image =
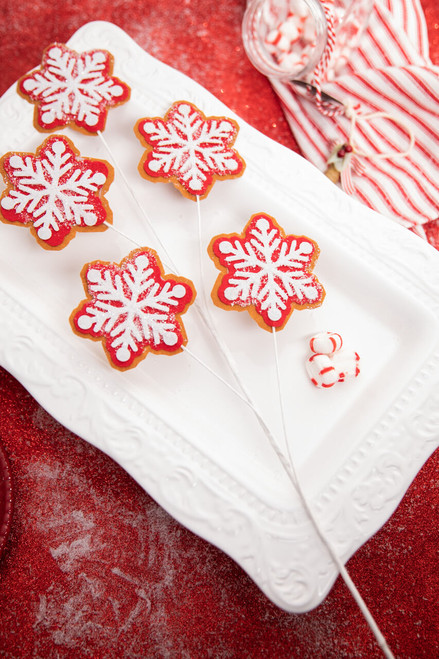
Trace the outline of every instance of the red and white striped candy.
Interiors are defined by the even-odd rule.
[[[310,56],[309,47],[315,47],[316,31],[314,19],[310,13],[307,3],[300,0],[290,0],[285,3],[289,8],[287,14],[280,12],[275,2],[264,3],[263,13],[266,29],[266,35],[264,41],[265,48],[272,56],[276,63],[286,71],[293,73],[304,68]]]
[[[338,372],[339,379],[337,380],[341,382],[347,378],[359,376],[360,370],[359,365],[360,359],[359,355],[355,351],[347,350],[341,350],[334,356],[332,361]]]
[[[312,383],[317,387],[326,388],[330,387],[337,383],[339,379],[337,371],[333,364],[331,357],[324,354],[313,354],[308,360],[306,364],[307,371]]]
[[[323,388],[331,387],[338,382],[344,382],[347,378],[356,377],[360,374],[359,364],[360,360],[359,354],[352,350],[342,349],[343,341],[340,334],[331,332],[322,332],[312,337],[309,344],[313,353],[308,359],[306,363],[306,368],[311,381],[316,387]]]
[[[337,333],[329,332],[323,332],[311,337],[309,345],[312,352],[322,354],[331,355],[335,352],[341,349],[343,342],[341,335]]]

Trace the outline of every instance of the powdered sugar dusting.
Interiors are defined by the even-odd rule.
[[[41,68],[24,77],[19,83],[22,94],[29,97],[30,102],[36,103],[36,123],[44,130],[50,130],[59,127],[69,125],[92,132],[104,129],[108,108],[116,104],[128,100],[130,91],[127,85],[110,75],[112,68],[112,57],[109,52],[100,50],[87,52],[79,54],[62,44],[54,44],[47,48],[43,57]]]
[[[127,642],[125,636],[147,624],[151,615],[163,620],[165,606],[163,602],[176,587],[174,562],[178,552],[173,546],[172,521],[164,511],[146,500],[142,503],[152,506],[147,521],[142,513],[134,513],[120,500],[109,498],[103,490],[92,489],[86,475],[56,458],[48,464],[36,458],[27,465],[25,478],[34,493],[36,516],[28,519],[26,525],[31,529],[36,529],[43,552],[52,556],[53,564],[46,590],[38,592],[35,606],[34,629],[39,634],[46,633],[57,647],[85,650],[91,644],[96,648],[106,647],[114,636]],[[72,507],[71,494],[84,508]],[[149,572],[151,563],[156,574],[155,581]],[[117,539],[120,533],[125,539],[123,547]],[[153,538],[155,549],[149,553],[149,544]],[[167,548],[161,556],[157,549],[161,545]],[[32,488],[32,483],[38,483],[38,487]],[[157,636],[157,643],[163,640]]]
[[[87,265],[83,279],[88,298],[72,313],[72,323],[78,333],[102,339],[111,365],[120,368],[129,368],[136,365],[151,350],[172,353],[178,351],[187,342],[180,317],[193,300],[195,290],[187,280],[163,278],[161,264],[154,251],[144,248],[134,251],[119,264],[96,262]]]
[[[36,237],[45,248],[62,248],[72,237],[77,228],[93,228],[111,219],[111,213],[103,198],[104,186],[112,180],[112,168],[105,162],[80,157],[73,143],[64,136],[50,136],[37,150],[36,154],[26,153],[14,153],[3,158],[2,162],[8,181],[9,186],[2,195],[0,202],[0,218],[7,222],[13,222],[31,226]]]
[[[192,198],[207,196],[216,178],[226,178],[240,176],[244,170],[244,162],[232,147],[238,132],[238,126],[233,120],[219,117],[205,117],[197,107],[188,102],[180,101],[172,105],[164,119],[140,119],[136,127],[139,137],[147,149],[141,161],[142,172],[151,180],[171,180],[182,193]]]
[[[32,591],[25,594],[31,608],[33,631],[37,644],[31,656],[48,656],[49,647],[66,656],[94,656],[111,648],[114,656],[133,657],[222,657],[245,656],[246,638],[235,640],[233,650],[230,641],[230,630],[238,619],[255,616],[261,625],[276,628],[279,634],[308,634],[315,644],[336,645],[337,614],[329,611],[327,621],[322,628],[318,618],[285,614],[269,603],[247,576],[229,558],[182,527],[140,490],[118,466],[98,451],[59,426],[43,409],[36,407],[33,416],[33,433],[44,437],[45,455],[41,458],[37,447],[21,465],[21,484],[29,499],[25,508],[29,514],[24,523],[23,537],[32,536],[32,545],[39,548],[35,562],[31,559],[27,569],[34,574]],[[207,600],[214,602],[212,615],[204,606]],[[17,609],[10,612],[19,620],[21,612]]]

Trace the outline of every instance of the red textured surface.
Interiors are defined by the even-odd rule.
[[[16,501],[12,531],[0,568],[0,657],[80,657],[275,658],[372,658],[382,656],[356,606],[340,579],[322,605],[306,615],[289,615],[272,605],[233,561],[180,526],[150,499],[117,464],[57,424],[8,373],[0,370],[0,431],[12,464]],[[1,0],[0,93],[40,60],[41,52],[51,41],[65,41],[86,21],[101,19],[115,22],[151,54],[191,76],[259,130],[291,148],[296,148],[277,100],[267,81],[251,67],[244,55],[239,33],[245,0],[182,0],[178,1],[94,0],[61,3],[50,0],[19,3]],[[439,657],[438,486],[439,456],[437,452],[422,469],[393,517],[349,562],[348,568],[396,655],[410,659]],[[429,25],[433,59],[439,64],[439,6],[436,0],[422,0]],[[437,227],[431,222],[427,232],[432,243],[439,246]]]

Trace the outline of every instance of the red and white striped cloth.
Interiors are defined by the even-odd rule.
[[[428,35],[423,12],[418,0],[376,0],[367,29],[363,34],[359,47],[353,52],[348,62],[332,80],[323,81],[322,89],[348,107],[355,107],[355,150],[363,154],[351,160],[358,165],[350,168],[350,185],[344,189],[367,205],[425,236],[421,225],[439,217],[439,67],[433,65],[429,57]],[[333,117],[324,115],[313,102],[295,93],[290,85],[273,80],[272,83],[282,102],[287,119],[303,155],[323,171],[327,168],[327,162],[334,145],[352,141],[351,131],[353,126],[349,111]],[[381,112],[381,116],[367,116]],[[415,139],[410,149],[410,138]],[[392,152],[400,154],[389,158]],[[400,156],[408,150],[408,155]]]

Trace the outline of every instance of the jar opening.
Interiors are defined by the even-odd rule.
[[[326,45],[326,19],[320,3],[313,0],[251,0],[244,15],[242,31],[244,46],[248,56],[254,66],[265,75],[285,80],[290,79],[306,80],[312,74],[320,59]]]

